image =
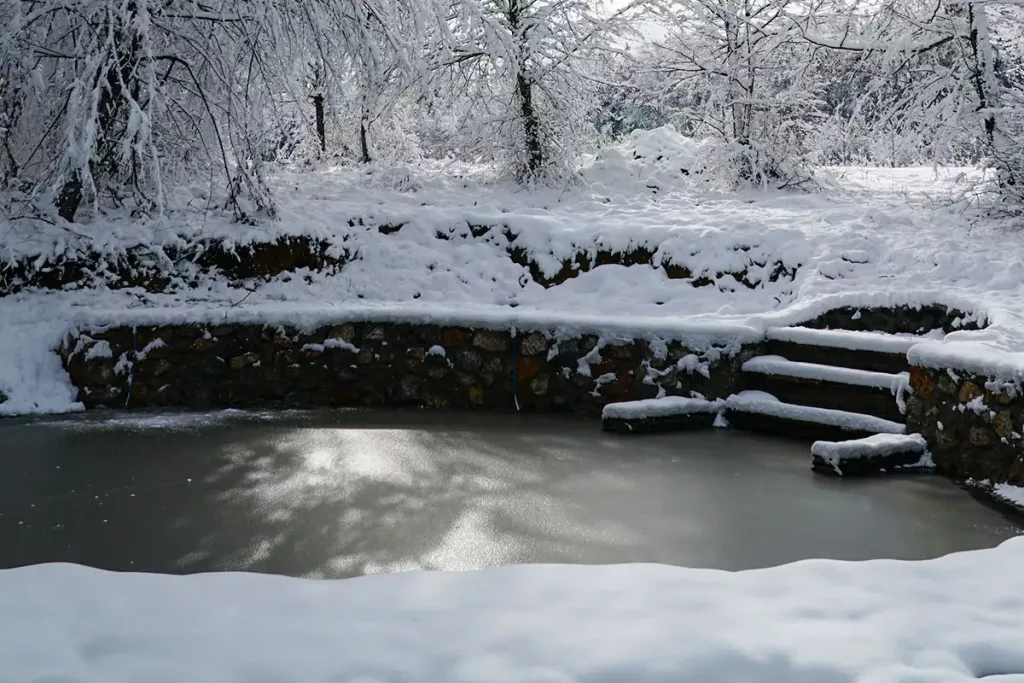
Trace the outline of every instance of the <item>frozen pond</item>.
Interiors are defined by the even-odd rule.
[[[938,476],[841,482],[812,475],[807,445],[728,430],[628,438],[600,433],[598,422],[556,417],[346,411],[272,414],[98,414],[50,420],[0,422],[0,568],[42,562],[76,562],[109,569],[179,573],[224,570],[246,570],[315,577],[343,577],[366,573],[419,569],[466,569],[529,562],[586,563],[650,562],[738,570],[818,557],[856,560],[878,558],[917,559],[995,545],[1023,530]]]

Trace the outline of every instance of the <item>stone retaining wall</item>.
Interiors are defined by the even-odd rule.
[[[36,256],[12,262],[0,262],[0,296],[11,295],[30,288],[60,289],[104,286],[112,288],[141,288],[154,293],[180,290],[193,284],[199,277],[214,274],[230,283],[278,277],[305,271],[337,273],[353,260],[359,260],[358,249],[351,249],[343,236],[330,241],[302,236],[280,238],[274,241],[237,245],[229,241],[210,239],[173,246],[138,245],[116,254],[96,252],[88,246],[43,258]],[[763,286],[765,282],[794,281],[799,266],[788,266],[779,260],[759,262],[744,246],[736,247],[738,265],[734,270],[700,274],[660,256],[653,247],[636,246],[626,251],[584,249],[562,262],[558,272],[546,274],[538,259],[549,261],[551,254],[536,254],[519,244],[519,235],[506,227],[468,225],[459,237],[490,241],[502,247],[510,260],[528,270],[531,280],[546,288],[556,287],[586,272],[603,265],[661,268],[669,279],[686,279],[695,287],[711,287],[724,277],[751,289]],[[362,221],[350,221],[350,227],[392,235],[401,232],[403,225],[363,225]],[[437,231],[432,237],[441,241],[451,240],[457,233]]]
[[[995,482],[1024,483],[1024,393],[1019,385],[951,370],[915,367],[911,369],[910,382],[913,393],[907,400],[907,433],[919,432],[926,438],[938,470],[953,477],[985,479]]]
[[[810,320],[800,323],[803,327],[852,331],[869,331],[893,334],[921,334],[940,329],[947,333],[957,330],[976,330],[987,326],[987,319],[975,313],[963,311],[940,304],[919,306],[871,307],[838,307]]]
[[[597,412],[606,403],[654,397],[663,389],[665,394],[690,396],[692,391],[711,398],[725,397],[739,389],[741,363],[756,351],[715,348],[696,353],[678,341],[647,341],[587,335],[569,338],[544,331],[511,332],[435,325],[359,322],[304,331],[289,327],[267,327],[255,325],[123,327],[78,334],[67,339],[60,350],[66,368],[86,407],[139,407],[354,406],[410,405],[437,408],[480,408],[514,410],[517,400],[521,410]]]

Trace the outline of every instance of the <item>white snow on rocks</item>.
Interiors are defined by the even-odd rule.
[[[886,389],[890,390],[901,382],[900,374],[891,374],[801,362],[790,361],[780,356],[760,356],[746,361],[742,366],[743,372],[817,380],[835,383]],[[905,377],[908,373],[902,373]]]
[[[719,413],[723,405],[723,401],[710,401],[702,399],[673,396],[666,396],[661,398],[607,404],[602,410],[602,419],[620,419],[625,420],[654,418],[683,415]]]
[[[833,465],[837,465],[843,460],[882,457],[895,454],[911,452],[920,452],[923,456],[927,451],[927,444],[924,438],[919,434],[910,435],[883,433],[859,439],[838,442],[824,441],[818,441],[812,444],[811,451],[812,455],[819,457]]]
[[[338,349],[348,351],[351,353],[359,353],[360,349],[351,343],[343,339],[337,338],[328,338],[321,344],[308,344],[304,345],[303,350],[318,352],[322,353],[326,350],[333,349]]]
[[[208,681],[259,681],[263,683],[405,681],[427,683],[601,683],[606,681],[704,683],[733,683],[737,681],[970,683],[982,677],[1009,682],[1024,672],[1024,599],[1014,589],[1024,571],[1024,537],[998,546],[919,562],[882,560],[858,563],[814,560],[763,570],[733,573],[652,565],[590,566],[522,566],[463,573],[405,573],[337,581],[313,581],[255,574],[211,574],[182,577],[111,573],[73,565],[44,565],[0,571],[0,656],[4,680],[102,683]]]
[[[908,354],[911,365],[932,368],[954,368],[985,377],[991,377],[1019,385],[1024,383],[1024,351],[1008,351],[988,341],[960,341],[957,337],[942,343],[923,343],[912,348]]]
[[[764,392],[756,391],[743,391],[726,399],[725,404],[727,409],[739,412],[758,414],[784,419],[822,424],[846,429],[891,434],[902,434],[906,431],[904,425],[869,415],[829,409],[783,403],[773,396]]]

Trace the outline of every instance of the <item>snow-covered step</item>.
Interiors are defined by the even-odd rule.
[[[906,335],[895,335],[873,332],[813,329],[800,327],[777,327],[768,329],[766,333],[766,347],[769,354],[781,356],[790,360],[852,368],[885,373],[896,373],[908,371],[909,365],[906,355],[911,347],[929,339],[925,337]]]
[[[908,373],[886,373],[790,360],[777,356],[761,356],[749,360],[742,365],[747,388],[772,394],[782,402],[868,414],[894,421],[903,420],[898,395],[908,384]]]
[[[828,440],[836,441],[860,438],[882,433],[902,435],[905,431],[905,424],[861,413],[823,408],[783,402],[773,395],[760,391],[744,391],[725,400],[726,416],[730,425],[740,428],[801,438],[811,441]]]
[[[919,434],[904,435],[894,434],[879,434],[865,438],[838,442],[828,441],[817,441],[811,446],[812,469],[820,473],[837,476],[848,476],[895,472],[924,471],[933,469],[925,439]]]
[[[667,396],[662,398],[607,404],[602,411],[602,425],[605,430],[624,433],[636,433],[670,431],[706,428],[713,426],[723,407],[723,402],[673,396]]]

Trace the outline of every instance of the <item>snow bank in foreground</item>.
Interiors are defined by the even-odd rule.
[[[766,570],[732,573],[642,565],[600,567],[534,566],[495,569],[463,574],[411,573],[326,583],[242,573],[179,577],[106,573],[72,565],[47,565],[0,572],[0,655],[4,680],[91,683],[214,681],[294,682],[557,683],[592,681],[731,683],[738,681],[817,683],[903,681],[947,683],[990,677],[1009,682],[1024,673],[1024,600],[1015,588],[1024,569],[1023,537],[994,549],[962,553],[926,562],[877,561],[862,563],[811,561]]]

